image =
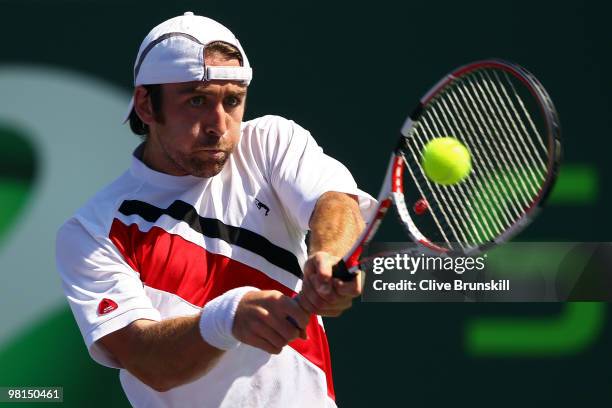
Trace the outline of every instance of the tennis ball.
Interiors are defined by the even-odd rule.
[[[458,183],[467,177],[471,170],[471,156],[467,148],[457,139],[450,137],[434,138],[425,145],[422,154],[421,164],[427,177],[434,182],[443,185],[450,185]]]

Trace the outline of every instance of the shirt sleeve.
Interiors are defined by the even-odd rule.
[[[90,354],[95,361],[105,366],[121,369],[120,363],[100,345],[95,343],[98,339],[124,327],[136,320],[141,319],[161,321],[160,312],[154,308],[137,273],[126,263],[121,255],[108,238],[90,234],[79,221],[74,218],[65,223],[58,232],[56,242],[56,257],[57,267],[61,277],[63,289]]]
[[[290,214],[295,221],[302,229],[307,230],[312,212],[319,197],[326,192],[335,191],[354,195],[358,197],[360,209],[365,220],[369,219],[370,213],[374,210],[376,201],[367,193],[359,189],[352,175],[344,165],[335,159],[325,154],[322,149],[308,131],[292,121],[279,118],[275,126],[271,126],[268,138],[268,152],[270,160],[269,170],[271,183]]]

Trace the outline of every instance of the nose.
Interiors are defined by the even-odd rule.
[[[226,117],[226,113],[224,107],[222,103],[217,103],[213,108],[208,111],[204,118],[204,125],[205,133],[209,136],[219,138],[223,136],[227,131]]]

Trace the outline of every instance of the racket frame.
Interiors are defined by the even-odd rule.
[[[560,125],[557,112],[551,99],[537,78],[524,68],[514,63],[498,59],[487,59],[464,65],[452,71],[435,84],[420,100],[417,106],[401,127],[399,141],[390,159],[382,186],[377,198],[378,204],[376,211],[368,222],[366,228],[348,253],[333,269],[333,276],[346,281],[352,280],[360,270],[361,264],[360,257],[364,247],[371,241],[390,207],[394,205],[401,223],[408,235],[426,251],[444,255],[466,255],[471,256],[480,254],[495,246],[506,242],[531,223],[543,206],[553,187],[557,177],[562,154],[561,145]],[[546,177],[537,195],[519,218],[503,232],[492,240],[464,250],[452,250],[435,244],[425,237],[415,224],[406,205],[404,196],[403,175],[407,159],[405,153],[408,139],[412,137],[411,133],[428,103],[454,82],[467,74],[483,68],[501,69],[521,81],[536,100],[545,122],[545,129],[548,141],[548,157]]]

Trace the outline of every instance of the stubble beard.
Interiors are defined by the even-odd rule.
[[[194,176],[202,178],[208,178],[213,177],[220,173],[228,159],[230,153],[224,152],[222,158],[217,159],[213,159],[203,160],[197,157],[191,157],[186,160],[187,162],[185,170]]]
[[[171,163],[177,172],[184,173],[201,178],[208,178],[213,177],[220,173],[230,156],[236,148],[237,143],[230,143],[227,145],[219,145],[219,140],[216,138],[207,138],[199,142],[197,146],[192,146],[192,151],[188,153],[176,150],[166,139],[159,137],[158,142],[167,163]],[[200,157],[198,151],[207,149],[212,149],[221,151],[221,157]]]
[[[174,151],[164,144],[161,144],[168,161],[172,162],[176,168],[195,177],[206,178],[214,177],[221,172],[230,155],[234,149],[232,148],[230,151],[224,150],[221,158],[212,158],[202,159],[194,154],[190,155]]]

